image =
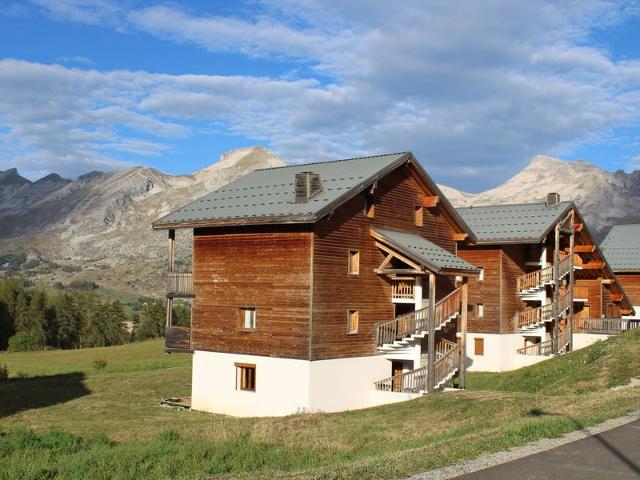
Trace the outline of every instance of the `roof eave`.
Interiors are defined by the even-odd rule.
[[[267,217],[259,217],[248,219],[246,217],[234,219],[209,220],[182,222],[154,223],[152,225],[153,230],[165,230],[170,229],[193,228],[218,227],[245,225],[249,226],[253,225],[286,224],[296,224],[315,223],[320,217],[313,215],[307,215],[303,216],[289,216]]]

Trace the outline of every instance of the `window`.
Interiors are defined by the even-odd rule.
[[[484,279],[484,268],[480,268],[480,271],[477,280],[479,281],[483,281]]]
[[[484,339],[482,338],[474,338],[474,354],[477,356],[483,356],[484,354]]]
[[[240,328],[246,330],[255,330],[256,326],[256,312],[255,308],[240,308]]]
[[[236,390],[256,391],[256,366],[252,364],[235,363],[236,369]]]
[[[423,206],[421,205],[416,205],[415,208],[415,225],[418,226],[423,226]]]
[[[478,303],[477,306],[477,315],[480,319],[481,318],[484,316],[484,304],[482,303]]]
[[[355,250],[349,250],[348,269],[348,273],[351,275],[359,275],[359,251]]]
[[[364,212],[366,217],[370,218],[374,218],[375,210],[375,203],[374,196],[370,194],[366,194],[368,195],[365,195],[365,201]]]
[[[359,315],[359,311],[357,310],[348,310],[348,324],[347,333],[350,334],[354,334],[358,332]]]

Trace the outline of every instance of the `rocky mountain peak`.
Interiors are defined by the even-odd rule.
[[[0,171],[0,184],[5,185],[14,185],[12,186],[30,184],[31,181],[21,176],[16,168],[12,168],[4,171]]]

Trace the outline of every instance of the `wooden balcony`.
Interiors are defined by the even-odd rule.
[[[415,279],[394,279],[391,284],[392,288],[392,299],[414,299],[414,289]]]
[[[173,298],[181,297],[184,298],[191,298],[195,297],[193,286],[193,278],[192,273],[169,273],[167,279],[167,287],[166,296]]]
[[[640,320],[631,320],[619,318],[574,318],[573,331],[576,333],[607,334],[618,334],[625,331],[637,328],[640,328]]]
[[[191,329],[187,327],[168,326],[165,330],[165,352],[186,353],[192,353],[193,351],[191,347]]]
[[[553,339],[542,342],[524,347],[517,350],[517,353],[521,355],[546,356],[550,356],[556,353],[561,352],[568,346],[570,339],[569,334],[569,330],[565,329],[559,333],[557,341],[557,347],[554,349],[554,341]]]

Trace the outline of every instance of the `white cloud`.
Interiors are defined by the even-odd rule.
[[[439,180],[474,189],[493,185],[518,169],[530,157],[540,152],[562,153],[576,145],[599,138],[617,126],[640,122],[640,60],[615,61],[606,49],[589,44],[589,33],[595,28],[610,28],[638,11],[628,4],[603,0],[514,2],[501,0],[483,2],[405,1],[401,7],[389,1],[318,2],[313,0],[261,2],[235,16],[203,15],[167,4],[134,10],[106,0],[33,0],[57,19],[146,32],[165,40],[196,45],[211,52],[226,52],[288,60],[297,64],[296,74],[281,78],[207,75],[164,75],[129,71],[101,72],[7,61],[0,63],[0,123],[8,126],[14,150],[17,143],[59,156],[88,151],[108,155],[111,146],[139,154],[162,153],[175,138],[193,133],[195,123],[262,140],[288,161],[314,160],[384,151],[412,149]],[[158,140],[142,146],[138,137],[119,133],[120,126],[157,135]]]

